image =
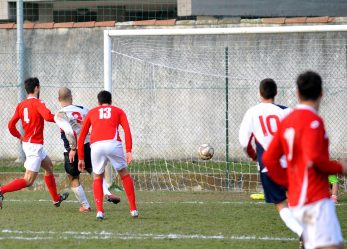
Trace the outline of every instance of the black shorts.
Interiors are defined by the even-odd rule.
[[[73,163],[70,163],[69,160],[69,152],[64,152],[64,166],[66,173],[74,177],[76,177],[80,175],[80,171],[78,169],[78,151],[76,152]],[[90,152],[90,144],[88,143],[87,142],[84,146],[84,154],[85,167],[86,171],[91,172],[92,172],[92,168]]]
[[[272,203],[277,204],[282,202],[287,199],[286,193],[286,189],[283,187],[277,184],[270,178],[266,172],[261,172],[260,175],[261,181],[264,191],[265,197],[265,201],[268,203]]]

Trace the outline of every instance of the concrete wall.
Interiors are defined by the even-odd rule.
[[[308,69],[318,70],[324,78],[326,90],[326,97],[321,110],[331,139],[331,149],[334,156],[344,156],[347,150],[347,131],[344,127],[347,122],[347,100],[346,53],[347,35],[343,33],[319,33],[313,34],[260,35],[177,37],[148,37],[113,40],[113,65],[114,103],[126,111],[133,131],[134,155],[135,159],[160,158],[184,159],[196,157],[196,150],[200,144],[209,143],[213,145],[216,153],[215,159],[223,161],[225,157],[225,111],[225,46],[229,49],[228,57],[229,77],[229,141],[231,157],[241,161],[244,156],[237,141],[239,124],[245,111],[258,102],[258,85],[260,80],[266,77],[272,77],[278,82],[279,90],[278,102],[291,106],[296,105],[294,81],[298,73]],[[72,89],[75,103],[92,107],[96,105],[96,95],[103,87],[103,42],[102,29],[77,29],[25,30],[25,37],[27,50],[26,76],[38,76],[43,87],[41,97],[54,112],[58,110],[57,89],[61,86],[67,86]],[[14,111],[17,100],[15,54],[16,30],[0,30],[1,43],[0,64],[0,95],[5,97],[0,99],[0,111],[2,118],[0,125],[0,158],[16,157],[18,144],[7,130],[7,122]],[[52,158],[61,159],[62,144],[59,137],[59,129],[53,124],[47,124],[45,132],[47,149]]]
[[[261,17],[269,17],[312,16],[345,16],[347,9],[347,0],[329,0],[331,1],[319,0],[311,1],[293,0],[289,1],[283,0],[219,0],[212,1],[208,0],[178,0],[178,14],[182,16],[238,16]]]

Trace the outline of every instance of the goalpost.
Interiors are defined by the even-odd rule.
[[[309,69],[318,71],[323,77],[326,91],[321,113],[326,119],[326,125],[330,135],[332,155],[337,158],[347,155],[347,132],[343,128],[347,121],[346,115],[347,105],[343,105],[347,91],[347,25],[314,25],[310,26],[285,26],[230,28],[216,28],[104,30],[104,79],[105,89],[113,93],[115,103],[126,111],[131,124],[134,141],[134,166],[130,168],[134,176],[136,188],[146,190],[222,190],[255,192],[261,191],[257,171],[257,165],[246,157],[238,142],[238,128],[246,110],[258,102],[258,83],[264,78],[274,78],[278,85],[279,91],[276,102],[292,107],[296,105],[295,86],[295,78],[301,72]],[[214,147],[215,155],[210,161],[202,161],[196,154],[200,144],[209,143]]]

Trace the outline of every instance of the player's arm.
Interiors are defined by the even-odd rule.
[[[240,126],[239,133],[239,141],[243,149],[247,155],[255,161],[257,157],[256,153],[252,145],[253,132],[252,127],[252,122],[250,110],[248,110],[244,116]]]
[[[37,109],[40,114],[44,119],[45,120],[48,122],[55,122],[54,120],[54,116],[51,112],[41,100],[37,105]]]
[[[16,125],[18,121],[20,118],[19,114],[18,105],[17,107],[14,114],[8,123],[8,128],[12,136],[17,137],[15,138],[21,139],[21,135],[19,131],[17,130]]]
[[[55,123],[59,126],[59,128],[63,130],[68,141],[70,146],[70,149],[75,150],[76,150],[77,144],[76,136],[74,131],[65,112],[61,111],[60,111],[55,114],[54,119]]]
[[[312,165],[318,169],[318,170],[327,174],[337,174],[342,173],[342,166],[339,162],[330,160],[329,155],[328,149],[325,144],[326,144],[325,131],[323,122],[320,120],[315,120],[309,125],[304,130],[302,140],[302,145],[303,155],[304,155],[308,165]]]
[[[88,114],[82,124],[82,125],[81,129],[80,134],[77,141],[78,149],[78,156],[79,160],[84,160],[84,143],[87,135],[89,131],[89,129],[91,125],[90,119]]]
[[[121,111],[120,118],[120,124],[122,127],[124,131],[125,136],[126,154],[126,160],[128,164],[130,164],[132,160],[132,137],[130,128],[128,120],[126,115],[124,111]]]
[[[280,160],[284,153],[283,147],[281,141],[281,132],[276,132],[268,148],[264,153],[262,158],[264,164],[268,170],[268,173],[272,180],[276,182],[278,184],[282,186],[287,187],[288,185],[288,181],[286,169],[284,169],[281,165]]]

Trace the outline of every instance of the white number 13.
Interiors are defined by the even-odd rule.
[[[107,119],[111,118],[111,108],[107,107],[108,108],[100,108],[99,111],[99,118],[102,119]]]

